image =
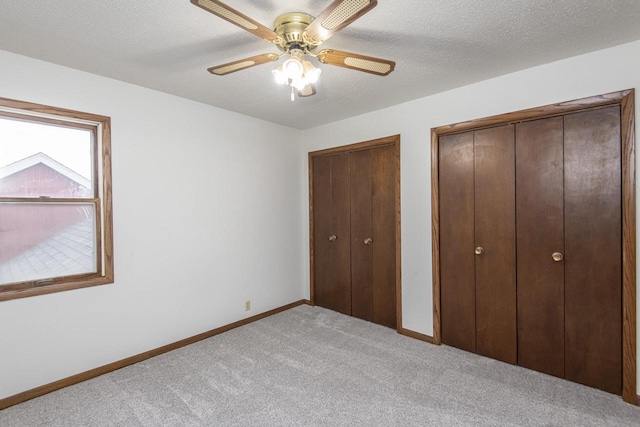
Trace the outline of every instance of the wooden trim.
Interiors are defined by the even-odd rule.
[[[439,149],[438,140],[439,136],[433,128],[431,131],[431,193],[432,235],[432,278],[433,284],[432,288],[433,324],[433,343],[437,345],[441,345],[441,324],[440,291],[440,257],[439,244],[440,240],[439,225],[439,176],[438,169]]]
[[[102,236],[104,240],[102,250],[103,274],[108,283],[114,283],[113,230],[112,188],[112,169],[111,160],[112,156],[111,143],[111,121],[109,117],[105,117],[101,122],[101,132],[100,149],[102,156],[102,176],[103,180],[101,188],[103,192],[101,195],[102,205],[102,221],[103,231]]]
[[[4,198],[0,201],[9,201],[37,203],[47,203],[68,202],[81,203],[96,202],[96,229],[97,233],[96,240],[98,251],[97,259],[98,273],[94,275],[83,275],[54,278],[54,284],[32,288],[27,281],[16,285],[0,285],[0,301],[34,296],[99,285],[114,283],[113,250],[113,225],[111,159],[111,122],[109,117],[0,97],[0,116],[4,116],[27,121],[48,123],[52,125],[88,129],[92,130],[94,155],[94,168],[93,185],[97,187],[100,194],[94,194],[97,198],[74,199],[62,198]],[[95,162],[101,160],[102,182],[100,183],[95,179],[98,173]],[[100,131],[100,142],[96,144],[95,137],[98,130]],[[26,285],[30,287],[21,289],[16,289]]]
[[[98,135],[98,130],[95,126],[90,129],[91,138],[92,168],[92,192],[94,198],[100,198],[100,189],[99,181],[100,171],[99,156],[94,155],[93,153],[99,153],[100,147],[100,138]]]
[[[98,198],[58,198],[42,197],[44,198],[36,197],[0,197],[0,203],[13,203],[36,204],[92,204],[96,205],[99,200]]]
[[[620,104],[625,97],[630,95],[633,96],[634,89],[626,90],[599,95],[581,99],[547,105],[483,118],[475,119],[459,123],[441,126],[432,129],[438,136],[489,127],[552,116],[558,115],[562,115],[573,112],[610,105]]]
[[[310,299],[312,306],[314,303],[314,294],[315,290],[314,279],[315,274],[314,253],[313,248],[315,239],[313,229],[313,159],[316,157],[326,156],[340,153],[358,151],[381,147],[394,144],[396,152],[396,183],[395,181],[396,238],[396,324],[398,332],[402,329],[402,300],[401,277],[401,208],[400,185],[401,180],[400,159],[400,134],[337,147],[308,152],[309,170],[309,220],[310,226],[309,230],[310,246]]]
[[[637,391],[637,380],[636,376],[637,364],[636,321],[636,230],[635,145],[635,103],[634,90],[630,90],[621,100],[621,133],[622,155],[622,280],[622,341],[623,345],[622,352],[623,385],[622,396],[626,402],[634,403]]]
[[[100,123],[111,120],[109,117],[67,109],[22,101],[0,97],[0,107],[8,108],[23,111],[32,112],[38,115],[42,114],[45,115],[66,117],[72,119],[82,120],[96,123]]]
[[[114,282],[105,277],[97,277],[89,279],[85,278],[77,281],[68,281],[64,283],[55,284],[37,287],[31,287],[27,289],[17,289],[0,292],[0,302],[16,299],[65,291],[109,284]]]
[[[91,125],[77,122],[55,119],[47,117],[38,116],[21,113],[17,113],[6,111],[0,109],[0,117],[10,118],[17,121],[36,123],[45,123],[51,125],[69,128],[90,130],[90,131],[95,129],[95,125]]]
[[[637,404],[636,307],[636,238],[635,159],[635,89],[629,89],[616,92],[498,115],[435,128],[431,128],[431,180],[432,208],[432,235],[433,307],[434,343],[440,343],[441,336],[440,288],[439,247],[438,141],[440,136],[488,127],[558,115],[616,104],[621,106],[622,192],[623,201],[622,210],[622,252],[623,256],[622,269],[622,340],[623,344],[622,353],[623,379],[622,397],[627,403]]]
[[[435,338],[428,335],[420,333],[407,329],[403,328],[399,328],[398,331],[399,334],[412,338],[432,344],[436,344],[434,339]]]
[[[102,211],[101,213],[102,206],[98,198],[94,206],[94,219],[96,238],[96,269],[98,274],[102,277],[104,277],[103,258],[103,230]]]
[[[52,392],[96,377],[180,348],[214,336],[238,327],[243,326],[273,315],[307,303],[307,300],[300,300],[250,317],[176,342],[105,365],[41,386],[32,389],[0,400],[0,410]]]
[[[311,305],[315,305],[315,253],[314,216],[313,211],[314,213],[313,186],[313,158],[312,153],[308,153],[308,173],[309,187],[308,191],[309,195],[309,237],[310,273],[310,301]]]
[[[396,167],[395,198],[395,208],[396,222],[395,227],[396,243],[395,241],[396,267],[396,326],[397,330],[402,330],[402,312],[401,265],[402,260],[401,247],[401,175],[401,158],[400,135],[397,135],[397,139],[395,143]]]
[[[362,142],[336,147],[310,152],[309,153],[310,158],[313,157],[325,156],[340,153],[366,150],[372,148],[378,148],[383,146],[396,144],[400,140],[400,135],[395,135]]]

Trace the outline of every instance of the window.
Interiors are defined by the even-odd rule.
[[[113,258],[110,149],[110,118],[91,114],[0,98],[0,301],[97,285],[113,283]]]

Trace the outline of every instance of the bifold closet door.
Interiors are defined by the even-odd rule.
[[[615,393],[621,394],[621,168],[619,107],[615,106],[518,124],[516,128],[517,198],[518,364],[536,370]]]
[[[313,163],[314,301],[317,305],[396,329],[396,213],[395,194],[397,175],[396,147],[392,145],[315,157]]]
[[[396,215],[400,214],[396,211],[395,198],[396,182],[398,181],[396,159],[396,148],[390,145],[370,150],[373,175],[372,176],[371,213],[373,219],[372,226],[372,242],[363,246],[372,251],[373,318],[372,322],[396,329],[397,325],[396,270]]]
[[[350,153],[351,176],[351,314],[356,317],[393,328],[396,328],[395,255],[395,178],[394,146],[383,147],[357,151]]]
[[[440,249],[441,291],[441,334],[443,343],[471,352],[476,352],[476,302],[474,244],[475,234],[474,221],[474,137],[473,131],[439,137],[439,184],[440,206]]]
[[[313,160],[314,240],[314,298],[317,305],[346,314],[351,314],[351,266],[350,241],[350,188],[349,153],[318,157]]]
[[[620,394],[622,389],[622,359],[621,234],[621,159],[620,110],[619,105],[600,109],[566,115],[564,120],[565,136],[565,249],[566,253],[565,274],[565,377],[570,380]]]
[[[466,132],[439,137],[440,269],[441,335],[442,343],[618,394],[622,393],[622,166],[620,105],[615,105]]]
[[[356,151],[350,154],[351,186],[351,257],[352,299],[351,304],[353,316],[373,322],[373,305],[374,297],[372,284],[374,279],[373,270],[373,252],[371,243],[368,239],[372,240],[372,188],[372,173],[371,150]]]
[[[442,339],[443,343],[510,363],[516,363],[515,234],[514,129],[511,124],[477,131],[444,136],[440,138],[439,151],[441,291]]]
[[[517,258],[517,291],[518,365],[564,378],[564,261],[558,257],[564,256],[564,212],[563,117],[556,117],[520,123],[516,127]]]
[[[475,232],[476,340],[476,353],[512,364],[517,364],[516,307],[515,200],[515,168],[514,125],[507,125],[474,131]]]
[[[351,265],[352,287],[352,316],[390,327],[396,328],[395,249],[395,179],[396,175],[395,158],[395,150],[393,146],[384,147],[355,151],[350,154],[351,188]]]

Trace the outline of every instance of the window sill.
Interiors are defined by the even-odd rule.
[[[20,290],[2,291],[0,288],[0,302],[16,299],[65,291],[114,283],[113,277],[99,277],[97,278],[87,279],[69,282],[29,288]]]

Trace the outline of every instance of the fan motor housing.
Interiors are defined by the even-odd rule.
[[[307,47],[303,39],[303,33],[308,26],[314,19],[311,15],[300,12],[291,12],[279,16],[274,22],[274,31],[283,38],[284,42],[277,47],[284,51],[288,51],[291,45],[297,45],[301,47]]]

